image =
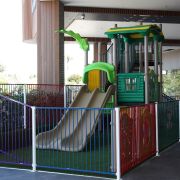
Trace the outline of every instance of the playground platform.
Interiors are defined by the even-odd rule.
[[[162,180],[160,179],[167,180],[179,180],[180,174],[179,168],[180,166],[180,143],[176,143],[176,144],[172,146],[166,150],[161,153],[159,157],[155,157],[149,160],[148,160],[144,163],[131,171],[124,176],[123,176],[122,180],[145,180],[143,179],[150,180]],[[91,177],[81,176],[71,175],[61,174],[42,172],[38,172],[34,173],[29,171],[23,170],[10,169],[4,168],[0,168],[1,180],[11,180],[15,179],[24,180],[24,179],[29,180],[34,180],[39,179],[50,180],[48,179],[55,180],[61,179],[64,180],[84,180],[95,179],[93,180],[107,179],[105,178],[101,178]]]

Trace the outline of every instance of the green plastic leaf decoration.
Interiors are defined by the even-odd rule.
[[[71,30],[68,31],[64,29],[60,29],[60,30],[55,31],[58,32],[66,34],[74,38],[79,44],[81,49],[83,49],[85,51],[89,51],[89,44],[86,38],[83,38],[79,35],[81,34],[75,33]]]

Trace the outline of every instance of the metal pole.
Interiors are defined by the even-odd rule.
[[[145,65],[144,69],[145,67],[144,73],[145,71],[145,104],[148,104],[149,102],[149,81],[148,66],[148,36],[146,36],[148,35],[144,36],[144,55]]]
[[[26,102],[27,104],[26,100],[27,102],[26,97],[26,85],[24,83],[23,88],[23,92],[24,102],[23,100],[24,104],[24,129],[26,129]]]
[[[64,85],[64,107],[68,106],[67,105],[67,98],[66,95],[67,97],[66,89],[66,85]]]
[[[180,141],[180,100],[179,102],[179,143]]]
[[[121,166],[120,151],[120,108],[116,107],[115,109],[116,119],[116,163],[117,173],[116,171],[117,180],[121,180]]]
[[[159,156],[159,145],[158,132],[159,134],[158,129],[158,104],[156,101],[155,105],[155,109],[156,119],[156,156]]]
[[[162,82],[163,84],[162,75],[162,42],[160,42],[160,56],[159,58],[160,64],[159,68],[160,72],[159,73],[160,77],[159,75],[160,86],[160,90],[159,91],[160,95],[159,100],[162,101]],[[160,28],[162,32],[162,24],[160,24]]]
[[[115,154],[116,150],[115,147],[116,147],[115,144],[116,146],[115,139],[115,120],[114,116],[115,118],[114,114],[114,110],[112,110],[111,113],[111,124],[110,122],[111,128],[111,170],[114,171],[115,169]]]
[[[125,42],[125,73],[128,73],[129,71],[128,56],[129,58],[129,46],[128,42]]]
[[[33,106],[32,109],[32,171],[35,172],[36,170],[36,107]]]
[[[155,74],[158,75],[158,41],[156,40],[154,40],[154,66]]]
[[[155,92],[153,93],[157,94],[156,98],[157,102],[159,99],[158,84],[158,42],[155,38],[154,43],[154,69],[156,78],[155,76],[156,79],[157,77],[157,81],[154,82],[156,82],[155,85]]]
[[[98,61],[102,61],[101,46],[101,42],[98,42]]]
[[[140,41],[139,46],[139,72],[143,72],[143,67],[142,54],[142,43]]]
[[[85,58],[84,67],[88,65],[88,51],[85,51]]]

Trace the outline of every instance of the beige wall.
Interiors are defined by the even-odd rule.
[[[31,4],[31,0],[22,0],[22,19],[23,23],[22,21],[23,27],[22,26],[23,32],[23,41],[31,40],[33,36],[32,35],[32,17]]]
[[[64,8],[63,4],[61,4],[59,0],[49,1],[42,1],[38,0],[37,3],[37,39],[38,57],[38,61],[37,65],[38,73],[37,75],[38,79],[38,83],[45,84],[63,84],[64,82],[64,41],[63,34],[60,34],[56,32],[55,31],[61,27],[62,29],[64,26]]]

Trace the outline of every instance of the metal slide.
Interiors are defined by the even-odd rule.
[[[102,108],[108,100],[111,95],[113,94],[114,90],[114,86],[110,86],[107,91],[108,92],[103,93],[96,89],[92,92],[88,92],[87,87],[85,84],[80,90],[77,96],[66,113],[64,115],[60,121],[55,128],[49,131],[44,132],[37,135],[36,140],[37,148],[42,149],[54,149],[66,151],[81,151],[84,147],[86,143],[86,142],[92,133],[95,129],[98,122],[98,118],[100,114],[101,113],[97,110],[93,112],[93,116],[92,118],[91,111],[84,108]],[[79,108],[81,107],[82,109]]]

